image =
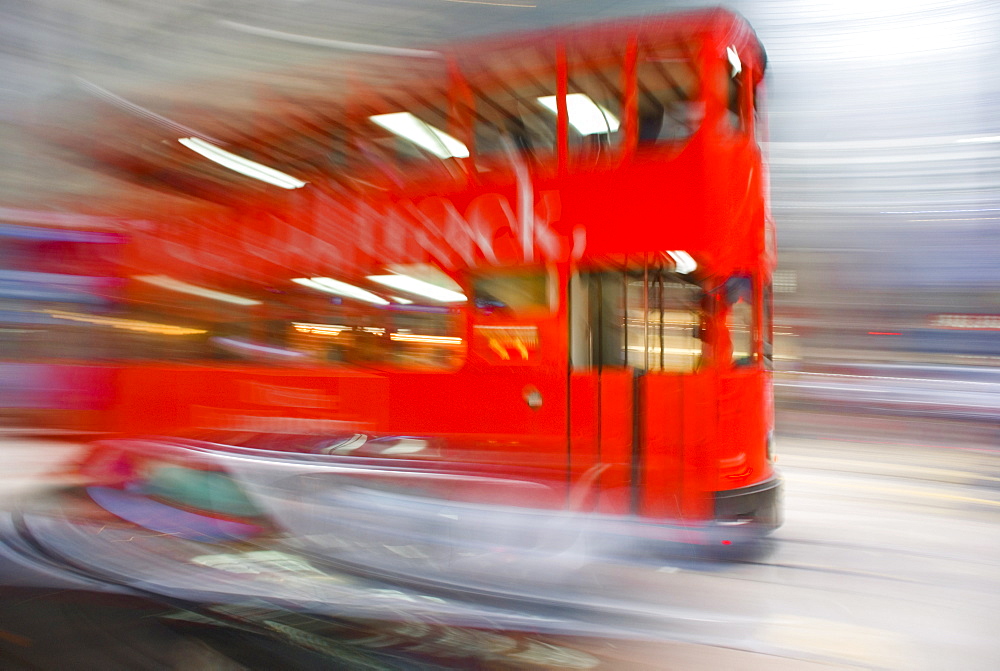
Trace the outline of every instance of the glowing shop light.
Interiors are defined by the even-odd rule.
[[[405,275],[375,275],[366,277],[371,281],[403,291],[425,297],[440,302],[463,302],[468,299],[464,294],[421,280]]]
[[[674,250],[665,252],[675,263],[675,271],[680,274],[689,274],[698,268],[697,264],[693,258],[685,251]]]
[[[388,305],[390,302],[375,294],[350,284],[329,278],[298,278],[291,280],[296,283],[313,289],[378,305]]]
[[[305,186],[305,182],[289,175],[224,150],[198,138],[190,137],[178,139],[181,144],[208,159],[241,174],[287,189],[293,189]]]
[[[261,301],[246,298],[194,285],[164,275],[143,275],[134,277],[134,279],[159,287],[179,292],[243,306],[261,305]]]
[[[608,110],[584,94],[576,93],[566,95],[566,103],[569,123],[582,135],[616,132],[620,126],[619,120]],[[554,113],[557,113],[557,96],[545,96],[537,98],[540,103]]]
[[[391,132],[411,142],[441,158],[464,158],[470,155],[467,146],[457,139],[421,120],[409,112],[394,113],[377,115],[369,117],[373,122]]]

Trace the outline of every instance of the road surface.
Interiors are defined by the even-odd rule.
[[[638,560],[602,561],[576,568],[575,581],[584,597],[618,606],[587,632],[528,635],[519,633],[487,640],[464,635],[473,630],[445,627],[441,630],[401,633],[399,623],[386,623],[396,655],[419,655],[431,649],[444,669],[476,659],[484,668],[745,669],[1000,669],[1000,478],[1000,452],[991,445],[879,438],[877,434],[849,440],[795,436],[779,438],[777,453],[786,484],[784,526],[756,551],[723,562],[645,554]],[[47,612],[64,614],[67,606],[56,596],[44,596],[19,610],[8,592],[4,601],[0,651],[30,668],[57,668],[45,636],[81,641],[79,620],[62,616],[41,627]],[[78,447],[64,442],[5,439],[0,448],[8,467],[2,502],[8,509],[33,495],[49,496],[49,506],[62,496],[44,476],[72,459]],[[181,658],[214,660],[205,668],[255,668],[252,659],[232,660],[232,643],[215,641],[210,652],[202,638],[185,635]],[[129,650],[179,645],[176,631],[149,626],[135,628]],[[125,614],[102,604],[95,605],[89,627],[102,618],[118,628]],[[309,655],[299,655],[296,668],[309,668]],[[131,611],[136,619],[149,614],[138,606]]]

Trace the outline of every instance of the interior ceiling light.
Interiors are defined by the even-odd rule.
[[[403,291],[425,297],[440,302],[463,302],[468,299],[464,294],[429,283],[406,275],[396,274],[392,275],[374,275],[366,277],[371,281]]]
[[[420,334],[404,333],[392,333],[389,340],[403,342],[412,342],[447,345],[461,345],[463,341],[461,337],[441,336],[436,336]]]
[[[261,301],[246,298],[194,285],[164,275],[143,275],[134,277],[134,279],[163,288],[179,292],[243,306],[261,305]]]
[[[370,116],[371,121],[400,137],[409,141],[443,159],[450,158],[464,158],[470,155],[468,148],[464,143],[442,131],[430,125],[408,112],[393,113]]]
[[[587,135],[616,132],[620,126],[620,122],[609,110],[593,101],[590,97],[580,92],[566,95],[568,122],[582,135]],[[557,95],[538,97],[538,102],[554,113],[558,112]]]
[[[388,305],[389,301],[373,293],[350,284],[329,278],[298,278],[291,280],[296,283],[313,289],[378,305]]]
[[[665,252],[675,261],[675,271],[680,274],[689,274],[698,268],[697,263],[687,252],[678,250]]]
[[[224,150],[213,145],[199,138],[189,137],[179,139],[178,142],[195,152],[212,161],[241,174],[287,189],[293,189],[303,187],[306,182],[274,169]]]
[[[727,58],[731,66],[731,77],[735,78],[742,70],[742,64],[735,47],[730,45],[726,50]]]

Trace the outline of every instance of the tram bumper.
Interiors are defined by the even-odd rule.
[[[734,529],[738,528],[745,529],[750,533],[764,535],[778,528],[782,523],[781,494],[782,484],[780,478],[773,477],[760,483],[735,489],[714,492],[714,521],[720,527]]]

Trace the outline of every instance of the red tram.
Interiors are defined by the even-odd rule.
[[[658,521],[726,524],[768,531],[779,525],[778,482],[772,459],[771,277],[776,255],[761,152],[764,52],[750,26],[729,12],[715,10],[535,33],[442,48],[369,90],[358,87],[334,104],[274,112],[284,125],[220,145],[198,137],[167,137],[158,150],[177,173],[203,175],[207,191],[217,175],[234,171],[271,184],[259,189],[218,188],[203,211],[154,212],[131,224],[121,311],[115,317],[122,337],[109,427],[118,434],[169,434],[195,429],[290,433],[353,432],[437,437],[449,460],[553,474],[558,500],[594,512]],[[407,458],[444,458],[414,449]]]

